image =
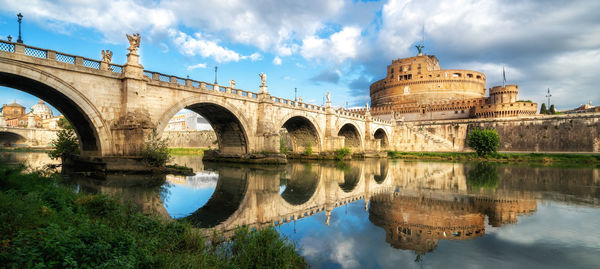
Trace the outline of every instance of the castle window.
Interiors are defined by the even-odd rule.
[[[440,77],[440,74],[437,74],[437,77]]]
[[[430,78],[433,76],[431,74],[427,76]]]
[[[453,73],[452,76],[453,77],[457,78],[455,77],[461,77],[461,74],[459,73]]]
[[[391,68],[391,72],[393,75],[394,71],[394,68]]]
[[[458,114],[458,111],[455,111],[455,114]]]
[[[461,110],[461,113],[465,113],[465,111],[463,110]]]
[[[476,76],[477,79],[481,79],[481,76],[479,75]]]
[[[473,78],[473,74],[467,74],[468,79],[469,78]]]

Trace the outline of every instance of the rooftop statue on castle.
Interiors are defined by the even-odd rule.
[[[326,97],[328,103],[332,102],[331,101],[330,96],[331,98],[331,96],[330,92],[327,92]]]
[[[229,81],[230,85],[230,88],[235,89],[236,85],[236,84],[235,80],[231,80]]]
[[[423,54],[424,45],[420,44],[422,45],[416,45],[415,47],[417,48],[418,52],[418,56],[424,55]]]
[[[130,44],[131,45],[127,48],[130,52],[131,53],[136,53],[140,45],[141,38],[139,34],[140,33],[135,33],[132,35],[126,34],[127,37]]]

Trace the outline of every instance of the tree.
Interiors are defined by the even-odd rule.
[[[77,136],[73,128],[69,122],[63,118],[61,118],[58,123],[62,129],[57,132],[57,138],[52,140],[50,144],[54,145],[54,149],[47,154],[53,159],[56,159],[66,155],[75,154],[80,154],[79,141]]]
[[[544,103],[542,103],[540,111],[540,114],[547,114],[548,112],[547,107],[546,109],[546,104]]]
[[[467,138],[467,142],[468,146],[472,148],[476,151],[479,156],[486,156],[492,153],[496,153],[500,143],[499,135],[495,129],[481,129],[477,128],[470,133]]]
[[[557,114],[556,110],[555,109],[554,105],[553,103],[550,107],[549,112],[548,110],[548,114]]]

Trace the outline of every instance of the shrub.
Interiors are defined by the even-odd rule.
[[[283,138],[280,138],[280,153],[285,154],[287,154],[289,150],[287,147]]]
[[[306,142],[304,154],[307,155],[312,155],[313,151],[312,149],[312,145],[311,142]]]
[[[167,144],[169,139],[161,139],[155,129],[148,135],[148,138],[144,145],[141,155],[146,163],[148,165],[156,167],[164,167],[171,159],[170,151]]]
[[[72,126],[62,117],[59,121],[59,125],[63,128],[57,132],[57,136],[56,139],[52,140],[51,143],[55,148],[47,154],[53,159],[57,159],[65,155],[74,154],[80,154],[79,144],[79,140]]]
[[[495,129],[484,129],[482,130],[478,128],[472,131],[468,136],[467,139],[468,146],[472,148],[476,151],[479,156],[486,156],[492,153],[496,153],[500,143],[499,135]]]
[[[350,156],[351,154],[351,149],[347,147],[342,147],[344,148],[337,149],[335,152],[335,158],[338,160],[343,160],[346,156]]]

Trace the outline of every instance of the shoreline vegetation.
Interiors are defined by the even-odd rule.
[[[395,159],[424,160],[437,160],[460,161],[494,162],[507,163],[521,163],[544,164],[568,164],[591,165],[600,165],[600,154],[557,153],[493,153],[483,157],[474,152],[412,152],[388,151],[388,158]]]
[[[307,263],[297,250],[295,243],[283,237],[273,228],[256,231],[250,231],[245,227],[238,228],[231,239],[224,238],[216,233],[208,235],[193,227],[185,220],[166,220],[159,217],[141,213],[132,204],[122,204],[115,198],[106,195],[78,192],[76,185],[68,182],[58,175],[42,171],[26,173],[24,165],[10,165],[0,161],[0,264],[12,268],[50,267],[151,268],[306,268]]]
[[[172,155],[187,155],[202,156],[204,155],[204,151],[208,150],[208,148],[169,148],[169,153]]]

